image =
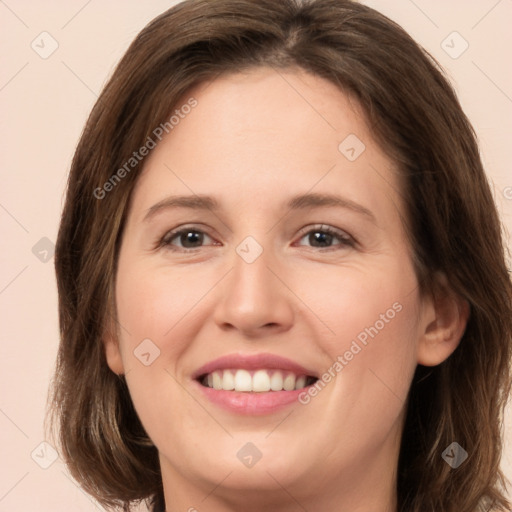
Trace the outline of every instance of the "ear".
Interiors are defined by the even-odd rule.
[[[122,375],[125,371],[118,339],[115,333],[115,329],[110,325],[106,330],[102,340],[104,347],[106,360],[109,367],[112,371],[118,375]]]
[[[424,299],[422,332],[418,343],[418,363],[425,366],[436,366],[446,360],[455,350],[459,344],[466,328],[470,312],[469,303],[452,291],[444,274],[438,274],[436,279],[435,292]]]

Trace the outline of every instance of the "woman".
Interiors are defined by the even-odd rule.
[[[439,65],[396,24],[368,7],[344,0],[282,1],[188,0],[163,13],[143,30],[128,49],[92,111],[74,156],[56,251],[62,337],[54,384],[53,404],[63,455],[76,479],[103,504],[129,510],[132,503],[148,499],[154,510],[245,511],[452,511],[509,510],[499,466],[501,416],[511,385],[512,291],[497,214],[479,156],[474,133]]]

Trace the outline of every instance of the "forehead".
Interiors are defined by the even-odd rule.
[[[201,84],[184,94],[175,105],[174,125],[151,152],[144,164],[144,168],[136,186],[134,202],[144,208],[172,193],[190,193],[214,195],[261,207],[263,203],[268,204],[284,195],[306,191],[331,192],[336,189],[352,199],[375,203],[379,192],[395,180],[394,165],[381,150],[373,138],[359,104],[329,81],[299,69],[277,70],[265,67],[219,77],[214,81]],[[192,98],[197,104],[193,109],[179,107],[190,103]]]
[[[179,146],[182,150],[194,148],[194,140],[188,139],[191,133],[195,133],[198,143],[194,149],[203,151],[236,146],[239,154],[250,151],[263,157],[277,146],[283,153],[297,151],[302,140],[309,140],[307,151],[318,159],[323,152],[326,158],[338,153],[338,139],[356,131],[359,139],[371,142],[372,136],[361,108],[357,102],[329,81],[298,68],[279,70],[267,67],[261,67],[222,76],[211,82],[203,83],[192,89],[176,102],[177,111],[193,97],[198,105],[178,123],[164,139],[168,139],[168,146]],[[264,146],[257,145],[264,141]]]

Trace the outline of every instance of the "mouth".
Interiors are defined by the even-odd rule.
[[[314,371],[310,370],[291,360],[278,355],[262,353],[264,354],[233,354],[225,356],[210,362],[198,369],[192,376],[194,382],[202,396],[214,404],[233,413],[251,415],[271,414],[298,402],[300,395],[317,382],[318,378]]]
[[[318,380],[316,377],[287,371],[272,369],[260,369],[256,370],[236,369],[223,369],[200,375],[197,380],[202,386],[217,390],[251,393],[259,393],[301,390],[313,384]]]

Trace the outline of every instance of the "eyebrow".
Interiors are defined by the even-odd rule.
[[[377,223],[375,215],[367,208],[353,201],[336,195],[323,193],[307,193],[294,196],[286,203],[286,208],[292,210],[301,210],[312,209],[322,207],[337,207],[351,210],[366,217],[374,223]],[[143,221],[147,221],[162,211],[175,208],[186,208],[200,210],[206,210],[217,211],[221,209],[220,203],[215,198],[205,195],[182,195],[180,196],[171,196],[164,199],[149,208],[144,217]]]
[[[336,195],[323,193],[308,193],[295,196],[290,199],[287,205],[288,208],[292,210],[303,209],[309,209],[319,207],[337,207],[351,210],[366,217],[373,222],[376,223],[376,217],[369,209],[351,200]]]
[[[220,206],[217,200],[209,196],[189,195],[187,196],[171,196],[164,199],[149,208],[146,213],[143,220],[148,220],[163,210],[178,208],[183,208],[207,210],[211,210],[215,211],[220,209]]]

